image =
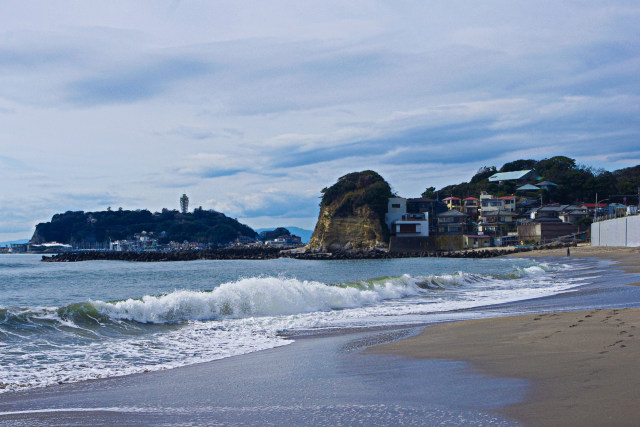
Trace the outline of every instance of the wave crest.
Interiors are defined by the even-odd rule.
[[[314,281],[304,281],[274,277],[249,278],[223,284],[211,291],[199,291],[178,290],[169,294],[160,296],[145,296],[140,299],[130,299],[113,303],[98,301],[91,302],[97,311],[114,319],[121,319],[147,323],[174,323],[195,320],[213,320],[227,318],[238,318],[264,316],[277,316],[360,307],[388,299],[400,298],[416,294],[420,291],[408,275],[401,277],[344,286],[334,286]]]
[[[440,290],[468,285],[543,275],[552,268],[544,263],[527,267],[513,267],[512,271],[493,276],[459,271],[451,274],[429,275],[414,277],[407,274],[397,277],[386,277],[360,282],[331,285],[316,281],[304,281],[293,278],[271,277],[261,277],[247,278],[225,283],[210,291],[177,290],[169,294],[157,296],[147,295],[141,298],[109,302],[96,300],[68,305],[57,309],[41,309],[34,311],[26,309],[0,309],[0,324],[24,325],[30,323],[47,324],[54,320],[81,327],[96,327],[114,322],[129,321],[150,324],[171,324],[198,321],[232,319],[271,316],[281,316],[364,307],[386,300],[403,298]]]

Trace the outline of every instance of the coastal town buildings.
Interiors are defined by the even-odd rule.
[[[590,222],[636,214],[637,208],[615,203],[583,203],[577,202],[572,204],[542,203],[558,185],[542,179],[533,169],[519,171],[497,173],[488,178],[488,182],[499,183],[501,189],[496,196],[484,191],[463,199],[452,195],[439,200],[420,198],[390,198],[386,221],[395,246],[400,247],[402,242],[408,238],[419,236],[427,238],[436,250],[452,250],[498,246],[538,244],[559,240],[587,239]],[[428,233],[423,225],[416,225],[421,221],[429,222]],[[410,214],[424,214],[424,217]]]

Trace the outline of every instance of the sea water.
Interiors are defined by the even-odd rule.
[[[443,314],[460,313],[466,309],[553,295],[578,286],[584,278],[574,273],[577,266],[512,258],[479,260],[468,259],[418,258],[382,260],[316,261],[285,259],[250,261],[243,260],[136,263],[113,261],[95,261],[76,263],[42,263],[37,255],[0,255],[0,393],[48,385],[172,368],[258,351],[291,343],[291,335],[339,329],[426,323]]]

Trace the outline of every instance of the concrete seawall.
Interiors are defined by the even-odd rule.
[[[615,246],[640,247],[640,216],[631,216],[597,222],[591,225],[591,246]]]

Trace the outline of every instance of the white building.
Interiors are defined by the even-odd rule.
[[[402,219],[402,216],[407,214],[407,198],[388,198],[388,207],[387,212],[385,215],[385,222],[390,230],[393,230],[393,225],[394,221]]]
[[[407,198],[388,198],[388,210],[385,216],[385,221],[392,235],[399,237],[429,237],[429,231],[428,213],[407,213]]]

